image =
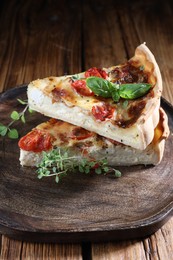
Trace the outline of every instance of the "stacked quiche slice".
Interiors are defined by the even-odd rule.
[[[50,77],[33,81],[28,86],[28,100],[30,108],[46,116],[50,117],[50,120],[37,126],[19,141],[21,165],[32,166],[38,165],[42,159],[43,153],[48,152],[54,149],[68,149],[74,154],[80,157],[88,157],[97,160],[101,158],[107,158],[108,164],[112,166],[123,165],[151,164],[156,165],[161,161],[164,152],[165,140],[169,136],[169,131],[167,117],[164,111],[160,106],[160,101],[162,90],[162,80],[159,68],[153,55],[144,43],[136,48],[135,55],[126,63],[108,68],[99,68],[93,67],[84,72],[78,74],[59,77]]]

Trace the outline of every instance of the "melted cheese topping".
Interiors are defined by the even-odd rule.
[[[59,147],[74,148],[78,149],[82,152],[90,152],[94,149],[95,151],[102,148],[112,147],[115,145],[119,144],[120,145],[124,145],[109,139],[105,138],[98,135],[96,133],[90,132],[80,127],[76,126],[73,125],[63,121],[54,119],[50,119],[50,120],[39,125],[35,128],[48,132],[52,136],[53,144],[52,142],[53,147]]]
[[[126,146],[124,145],[108,138],[103,137],[93,132],[90,132],[80,127],[72,125],[72,124],[55,119],[50,119],[50,120],[41,124],[36,127],[36,129],[42,130],[47,132],[52,135],[53,144],[52,142],[53,147],[75,148],[81,151],[82,152],[86,152],[88,153],[94,150],[94,151],[102,149],[110,148],[118,145],[119,146]],[[154,138],[152,142],[154,145],[159,140],[163,133],[163,131],[162,122],[159,122],[159,123],[155,129],[155,134]]]
[[[107,118],[104,120],[110,120],[112,123],[124,128],[130,126],[135,123],[140,116],[143,112],[145,108],[147,101],[152,98],[154,94],[152,90],[147,94],[143,97],[139,98],[135,100],[128,100],[128,105],[124,106],[124,99],[120,99],[119,103],[115,103],[112,99],[99,97],[95,95],[93,96],[86,96],[79,94],[76,90],[72,85],[73,81],[73,76],[65,76],[61,77],[51,77],[41,80],[33,81],[32,84],[42,90],[44,94],[51,97],[53,103],[56,102],[62,102],[71,107],[76,106],[81,108],[87,114],[93,116],[92,111],[93,107],[96,106],[102,107],[106,105],[107,106],[111,106],[115,111],[112,117]],[[156,78],[152,75],[153,69],[153,64],[145,60],[144,56],[139,55],[138,59],[133,58],[128,62],[122,65],[112,67],[109,69],[104,69],[107,73],[108,77],[107,77],[110,81],[115,82],[119,84],[126,83],[151,83],[153,87],[156,83]],[[80,73],[77,78],[85,80],[84,73]]]
[[[71,86],[72,82],[71,78],[67,77],[66,79],[58,83],[55,88],[53,93],[55,94],[53,96],[56,100],[56,92],[58,101],[61,97],[61,99],[66,105],[71,106],[77,106],[87,110],[91,110],[93,106],[93,105],[101,103],[96,97],[87,96],[83,96],[77,93],[77,91]],[[62,97],[61,95],[62,92]]]

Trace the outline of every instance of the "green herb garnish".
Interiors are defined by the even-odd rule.
[[[17,139],[19,136],[18,130],[16,128],[12,128],[12,126],[15,122],[21,120],[24,124],[26,121],[25,117],[25,113],[27,110],[31,113],[33,112],[29,107],[27,101],[25,100],[17,99],[19,103],[23,104],[21,105],[26,105],[22,112],[12,111],[11,115],[10,113],[10,118],[13,120],[7,125],[3,125],[5,124],[0,123],[0,136],[4,137],[4,136],[8,135],[7,136],[12,139]]]
[[[119,90],[120,97],[124,98],[125,99],[135,99],[139,97],[143,96],[148,92],[151,87],[151,84],[145,83],[135,83],[133,84],[121,84]]]
[[[151,87],[151,84],[145,83],[124,84],[119,84],[113,83],[105,79],[104,79],[97,77],[89,77],[86,79],[86,83],[89,88],[97,95],[106,98],[111,98],[116,102],[118,102],[120,98],[129,99],[135,99],[144,95],[148,92]]]
[[[112,168],[107,165],[107,161],[108,160],[104,159],[97,161],[93,160],[89,158],[83,158],[76,156],[71,155],[66,151],[58,148],[46,153],[48,152],[43,152],[43,157],[41,162],[40,163],[37,167],[37,172],[39,180],[40,179],[44,177],[55,177],[55,181],[58,183],[62,177],[66,176],[68,173],[73,172],[78,172],[88,174],[94,172],[97,174],[106,174],[111,173],[115,177],[119,177],[121,176],[121,172]]]
[[[107,98],[111,97],[111,92],[114,90],[111,88],[114,88],[112,84],[108,80],[97,77],[89,77],[86,79],[86,83],[89,88],[97,95],[102,97]]]
[[[74,81],[79,80],[80,79],[80,75],[76,74],[72,76],[71,75],[71,79]]]
[[[141,65],[139,68],[140,71],[143,71],[145,69],[144,65]]]
[[[128,100],[127,100],[125,100],[122,105],[125,110],[128,106],[129,102]]]

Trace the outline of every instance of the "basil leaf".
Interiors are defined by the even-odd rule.
[[[86,83],[89,88],[97,95],[105,98],[109,98],[112,97],[112,99],[116,102],[118,102],[120,98],[131,99],[135,99],[144,95],[148,92],[151,87],[151,84],[145,83],[139,83],[125,84],[121,84],[121,85],[110,82],[107,80],[102,78],[96,77],[89,77],[86,79]]]
[[[105,98],[108,98],[112,96],[111,93],[111,88],[112,86],[109,81],[102,78],[96,77],[89,77],[86,79],[86,83],[89,88],[97,95]]]
[[[116,102],[118,102],[120,98],[120,96],[119,91],[116,91],[112,92],[112,99]]]
[[[148,92],[151,87],[151,84],[145,83],[136,83],[132,84],[121,84],[119,89],[119,93],[120,97],[127,99],[135,99],[144,95]]]

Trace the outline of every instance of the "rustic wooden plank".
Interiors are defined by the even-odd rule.
[[[13,45],[9,43],[13,41],[13,39],[12,41],[14,34],[14,22],[12,25],[12,19],[15,19],[16,15],[16,12],[14,8],[15,5],[16,4],[11,2],[11,10],[9,11],[8,5],[3,4],[1,7],[0,12],[0,76],[1,74],[0,81],[1,81],[0,88],[0,92],[6,88],[4,87],[6,78],[7,77],[13,51]],[[4,16],[3,14],[7,13],[8,11],[9,16]]]
[[[14,260],[23,259],[32,260],[41,259],[45,260],[49,259],[52,260],[57,259],[61,260],[66,259],[73,260],[81,260],[82,258],[82,250],[80,245],[76,244],[51,244],[31,243],[23,242],[11,239],[5,236],[2,236],[2,248],[1,252],[0,259],[5,260],[9,260],[16,259]]]
[[[114,65],[121,63],[132,56],[136,47],[143,42],[147,42],[147,44],[155,56],[161,71],[163,79],[163,96],[168,100],[173,103],[172,70],[173,47],[170,43],[170,35],[173,30],[172,15],[173,11],[169,2],[164,4],[156,0],[155,1],[147,2],[139,1],[132,5],[131,2],[121,3],[118,4],[114,1],[102,1],[96,2],[84,1],[84,16],[83,21],[84,27],[84,36],[83,34],[85,54],[84,55],[84,68],[88,68],[94,66],[98,67]],[[94,33],[99,30],[98,34]],[[160,17],[164,17],[164,19],[160,19]],[[169,45],[169,48],[164,47]]]
[[[123,241],[125,242],[116,243],[96,244],[93,245],[92,250],[92,254],[93,260],[98,260],[102,259],[106,260],[121,259],[131,260],[129,259],[138,260],[142,260],[146,259],[145,254],[145,253],[142,241],[141,242],[133,241]]]
[[[36,78],[41,78],[52,75],[61,75],[71,73],[75,73],[81,70],[81,31],[80,22],[81,18],[80,11],[81,6],[79,1],[72,2],[68,0],[68,8],[66,8],[66,2],[61,2],[61,6],[56,0],[53,4],[40,0],[33,3],[32,1],[26,1],[21,4],[17,4],[17,1],[12,1],[1,10],[1,19],[3,19],[0,29],[0,48],[3,52],[0,52],[0,73],[1,77],[0,82],[0,91],[1,91],[19,84],[27,83]],[[3,15],[4,13],[8,13],[8,15]]]
[[[19,43],[22,49],[20,48],[21,54],[14,57],[13,50],[17,50],[17,46],[14,47],[12,43],[12,37],[10,37],[10,33],[6,35],[5,29],[3,31],[2,37],[0,37],[0,49],[3,50],[0,54],[0,59],[2,66],[0,66],[0,72],[1,78],[0,91],[9,87],[29,81],[33,79],[33,77],[40,77],[45,76],[47,69],[49,73],[53,74],[57,72],[57,62],[59,65],[66,55],[67,65],[69,61],[74,62],[80,67],[78,56],[80,55],[80,45],[75,46],[75,39],[73,39],[73,48],[77,48],[77,55],[75,55],[75,52],[69,52],[67,46],[64,50],[64,44],[68,39],[67,35],[62,41],[63,42],[58,43],[58,47],[55,48],[52,42],[55,40],[53,35],[51,36],[43,32],[43,38],[48,37],[52,39],[49,43],[48,53],[50,53],[50,48],[54,49],[55,53],[59,53],[57,49],[63,50],[64,54],[58,55],[58,61],[54,60],[51,64],[53,63],[53,70],[51,66],[44,66],[44,60],[53,59],[52,55],[46,55],[46,58],[42,56],[40,49],[37,58],[34,57],[37,56],[37,47],[39,46],[40,40],[34,29],[30,36],[26,35],[23,40],[23,44]],[[133,54],[134,49],[140,40],[146,40],[154,53],[155,53],[155,46],[159,45],[158,50],[158,54],[162,53],[161,54],[160,61],[158,60],[160,67],[165,68],[164,73],[164,82],[166,82],[167,93],[164,89],[164,96],[171,101],[173,100],[172,89],[167,87],[172,85],[171,84],[172,81],[171,76],[172,71],[171,67],[172,53],[172,46],[170,43],[171,38],[171,34],[169,30],[170,24],[166,23],[164,19],[157,20],[157,29],[156,31],[157,37],[155,36],[154,19],[153,17],[151,23],[147,22],[147,26],[143,32],[140,33],[141,27],[137,29],[140,34],[140,39],[134,37],[133,40],[131,36],[129,39],[129,46],[130,51],[128,55]],[[173,223],[172,219],[157,233],[151,237],[152,243],[149,239],[145,240],[148,245],[152,246],[152,252],[150,247],[149,251],[146,256],[146,259],[161,259],[172,259],[172,247],[173,243],[172,238]],[[107,47],[106,49],[106,44],[102,45],[103,42],[98,40],[99,48],[100,52],[99,53],[92,47],[92,34],[88,36],[90,40],[89,45],[85,43],[86,48],[88,48],[88,52],[86,52],[88,58],[84,63],[86,68],[94,65],[99,66],[105,65],[101,57],[100,58],[101,54],[108,55],[107,57],[111,56],[111,58],[107,58],[107,64],[110,65],[118,63],[122,61],[122,57],[125,58],[127,57],[126,52],[121,53],[122,50],[116,52],[115,61],[113,56],[114,50],[112,52],[112,47]],[[0,15],[2,20],[8,23],[7,29],[9,29],[13,21],[17,15],[15,12],[14,5],[10,3],[8,7],[6,5],[2,12],[6,13],[7,8],[11,7],[11,12],[7,19],[3,20],[4,16]],[[111,45],[116,41],[116,50],[120,44],[128,38],[121,39],[121,36],[115,37],[115,29],[113,39],[107,34],[107,39],[111,39]],[[60,67],[58,71],[58,75],[62,74],[66,72],[65,68]],[[166,18],[167,22],[170,19],[170,15],[173,12],[168,8],[166,12],[169,18]],[[4,253],[4,248],[9,245],[9,241],[6,240],[6,242],[3,242],[2,250]],[[136,245],[137,241],[133,246],[143,252],[143,249],[140,241],[140,246]],[[47,251],[49,247],[44,246],[44,254],[48,255]],[[76,67],[68,70],[76,72],[80,70]],[[143,14],[142,10],[138,17],[138,20],[141,24],[141,20],[140,18]],[[104,17],[100,16],[99,20],[103,19],[102,25],[105,26]],[[148,34],[149,27],[151,26],[153,34]],[[10,32],[14,34],[14,25],[10,28]],[[131,251],[133,245],[127,245],[127,249]],[[122,251],[126,249],[125,243],[122,243]],[[112,15],[108,22],[110,26],[113,19]],[[163,244],[163,239],[165,239],[165,248],[162,252]],[[96,27],[97,23],[97,19],[95,17],[95,23],[91,25]],[[161,32],[162,39],[158,42],[158,37]],[[41,49],[43,49],[43,44],[45,47],[46,39],[41,45]],[[8,52],[6,49],[6,44],[9,40]],[[158,246],[159,251],[155,254],[153,253]],[[0,22],[1,28],[4,27],[5,23]],[[163,29],[162,23],[164,23],[164,28],[166,31],[159,32]],[[50,251],[56,251],[57,245],[53,250],[51,246]],[[144,21],[142,21],[142,28],[146,26]],[[21,57],[22,62],[19,62],[17,57]],[[124,16],[123,22],[126,18],[129,23],[128,17]],[[104,34],[99,27],[99,33]],[[110,11],[115,14],[117,14],[115,10]],[[103,252],[100,259],[103,259],[104,254]],[[103,45],[105,47],[104,53],[102,50]],[[38,246],[35,252],[35,256],[37,255],[36,252],[39,248]],[[151,44],[150,42],[154,36],[154,40]],[[167,49],[163,46],[169,46],[169,49],[165,50]],[[93,65],[92,59],[96,61]],[[31,252],[35,245],[33,243]],[[20,18],[22,23],[24,18]],[[147,17],[152,17],[152,13],[150,12],[151,15]],[[27,2],[24,5],[26,9]],[[19,14],[22,14],[22,11],[19,11]],[[15,63],[15,59],[17,59],[17,64]],[[122,19],[121,18],[120,14],[118,19]],[[55,21],[57,18],[53,16]],[[144,32],[146,36],[142,36]],[[117,43],[117,38],[118,38],[119,43]],[[99,251],[100,251],[104,248],[100,248]],[[6,66],[3,65],[5,61]],[[39,70],[41,66],[41,73]],[[117,258],[112,257],[113,260]],[[103,9],[102,12],[100,11],[103,15]],[[91,46],[90,48],[86,46]],[[108,62],[112,59],[110,63]],[[168,66],[167,59],[169,63]],[[15,255],[13,255],[13,260]],[[87,23],[84,24],[87,26]],[[1,240],[4,241],[4,238]],[[160,240],[160,245],[159,242],[159,238]],[[12,253],[9,254],[12,256]],[[94,16],[94,12],[92,15]],[[6,57],[4,60],[4,56]],[[169,256],[168,258],[165,256]],[[112,250],[113,252],[113,245]]]
[[[7,3],[7,1],[1,1],[0,20],[0,92],[19,84],[26,83],[36,78],[45,77],[49,75],[61,75],[67,73],[74,73],[81,70],[81,33],[80,22],[81,18],[80,13],[80,0],[75,2],[67,1],[61,1],[61,5],[56,1],[45,1],[39,0],[35,2],[31,1],[19,2],[14,0]],[[34,257],[39,256],[39,253],[45,257],[49,255],[50,259],[66,259],[66,255],[71,259],[81,259],[81,245],[74,245],[64,246],[54,245],[39,245],[24,243],[23,248],[21,242],[9,239],[2,235],[2,242],[1,259],[19,259],[21,254],[24,259],[31,259],[34,251]]]
[[[130,2],[127,4],[119,3],[117,10],[115,2],[114,7],[117,11],[119,26],[122,31],[122,37],[127,53],[128,58],[132,56],[136,46],[145,41],[146,41],[156,57],[162,73],[164,85],[163,96],[173,103],[173,88],[169,86],[173,86],[172,69],[173,47],[170,43],[170,37],[173,25],[172,20],[172,10],[168,4],[158,6],[158,1],[155,1],[142,3],[139,1],[134,5]],[[148,259],[173,259],[173,250],[172,246],[173,244],[172,237],[173,217],[172,219],[157,232],[149,238],[142,241],[138,241],[101,244],[93,244],[92,249],[92,256],[94,260],[101,259]],[[161,19],[161,17],[166,17],[166,19]],[[169,48],[165,48],[165,46],[171,46]],[[167,28],[165,33],[165,27]]]
[[[7,138],[5,146],[6,155],[5,161],[1,163],[0,199],[1,203],[1,224],[6,226],[6,232],[10,233],[13,238],[21,238],[33,241],[46,242],[55,241],[55,238],[61,241],[78,241],[84,239],[104,240],[117,238],[122,239],[132,238],[133,231],[133,238],[138,235],[143,236],[151,231],[145,225],[150,224],[150,229],[160,227],[166,212],[170,210],[170,201],[172,198],[172,180],[170,160],[172,148],[170,141],[167,146],[166,159],[164,158],[162,165],[157,167],[154,172],[152,167],[145,169],[140,167],[131,169],[129,174],[129,168],[124,168],[122,178],[118,180],[114,180],[103,176],[93,176],[93,179],[88,176],[79,175],[77,179],[72,175],[67,176],[63,181],[58,188],[56,183],[50,179],[43,181],[40,186],[32,168],[20,168],[18,161],[18,154],[16,154],[17,143]],[[11,94],[5,96],[1,108],[0,117],[7,120],[6,113],[16,107],[17,97],[26,98],[26,96],[21,96],[20,89],[7,92]],[[24,131],[28,131],[35,126],[35,122],[45,119],[35,112],[30,123],[25,125]],[[102,232],[99,233],[92,231],[94,227]],[[27,176],[22,183],[21,176]],[[155,220],[155,224],[153,226],[153,216]],[[126,232],[122,231],[126,225]],[[63,232],[68,229],[68,234]],[[168,208],[163,212],[161,209]],[[89,205],[89,207],[82,207],[85,205]],[[81,236],[80,230],[83,231]],[[158,204],[158,196],[160,199]]]
[[[8,260],[15,259],[15,260],[20,259],[22,248],[22,242],[7,238],[6,236],[2,236],[2,243],[1,247],[2,246],[1,250],[0,259],[4,260]]]
[[[173,259],[173,218],[171,218],[165,225],[149,238],[145,240],[144,244],[146,252],[146,255],[147,253],[149,259],[153,260],[162,259]]]
[[[55,260],[53,259],[62,260],[66,259],[73,260],[82,260],[82,253],[81,248],[79,245],[75,244],[48,244],[32,243],[28,243],[24,242],[23,245],[21,256],[22,259],[35,260],[39,259],[48,260],[46,259]]]
[[[118,21],[117,13],[116,9],[112,8],[114,0],[108,1],[93,1],[84,1],[83,14],[83,38],[84,56],[83,65],[85,69],[96,66],[97,67],[107,67],[121,63],[127,60],[126,51],[124,50],[124,46],[120,29]]]
[[[120,18],[120,22],[123,34],[124,40],[129,57],[133,54],[134,48],[136,45],[141,43],[146,42],[148,46],[154,54],[160,68],[163,79],[163,96],[173,104],[173,84],[172,71],[173,49],[173,45],[171,44],[171,40],[173,28],[172,16],[173,14],[173,9],[171,5],[171,1],[163,1],[156,0],[152,1],[137,1],[133,6],[130,2],[125,5],[121,5],[118,12]]]
[[[92,254],[93,260],[102,259],[106,260],[115,259],[127,259],[140,260],[156,260],[173,259],[173,218],[171,218],[165,225],[154,234],[150,237],[146,239],[138,241],[127,241],[116,243],[101,243],[93,244],[92,249]]]
[[[116,257],[127,259],[145,259],[143,250],[145,250],[146,259],[172,259],[173,255],[173,228],[172,230],[173,222],[173,217],[161,229],[149,238],[144,240],[144,249],[142,246],[142,241],[138,242],[137,241],[127,242],[99,244],[95,244],[92,251],[93,259],[109,259],[116,259]],[[30,258],[43,255],[47,260],[49,256],[49,259],[66,259],[64,258],[67,254],[70,258],[68,259],[81,259],[81,248],[77,246],[71,245],[66,245],[60,246],[60,245],[24,243],[22,249],[22,242],[10,239],[5,236],[2,236],[2,244],[1,259],[20,259],[20,255],[22,254],[23,259],[37,259],[35,258]],[[144,258],[134,258],[139,256]],[[124,258],[126,257],[134,257],[132,258]]]

